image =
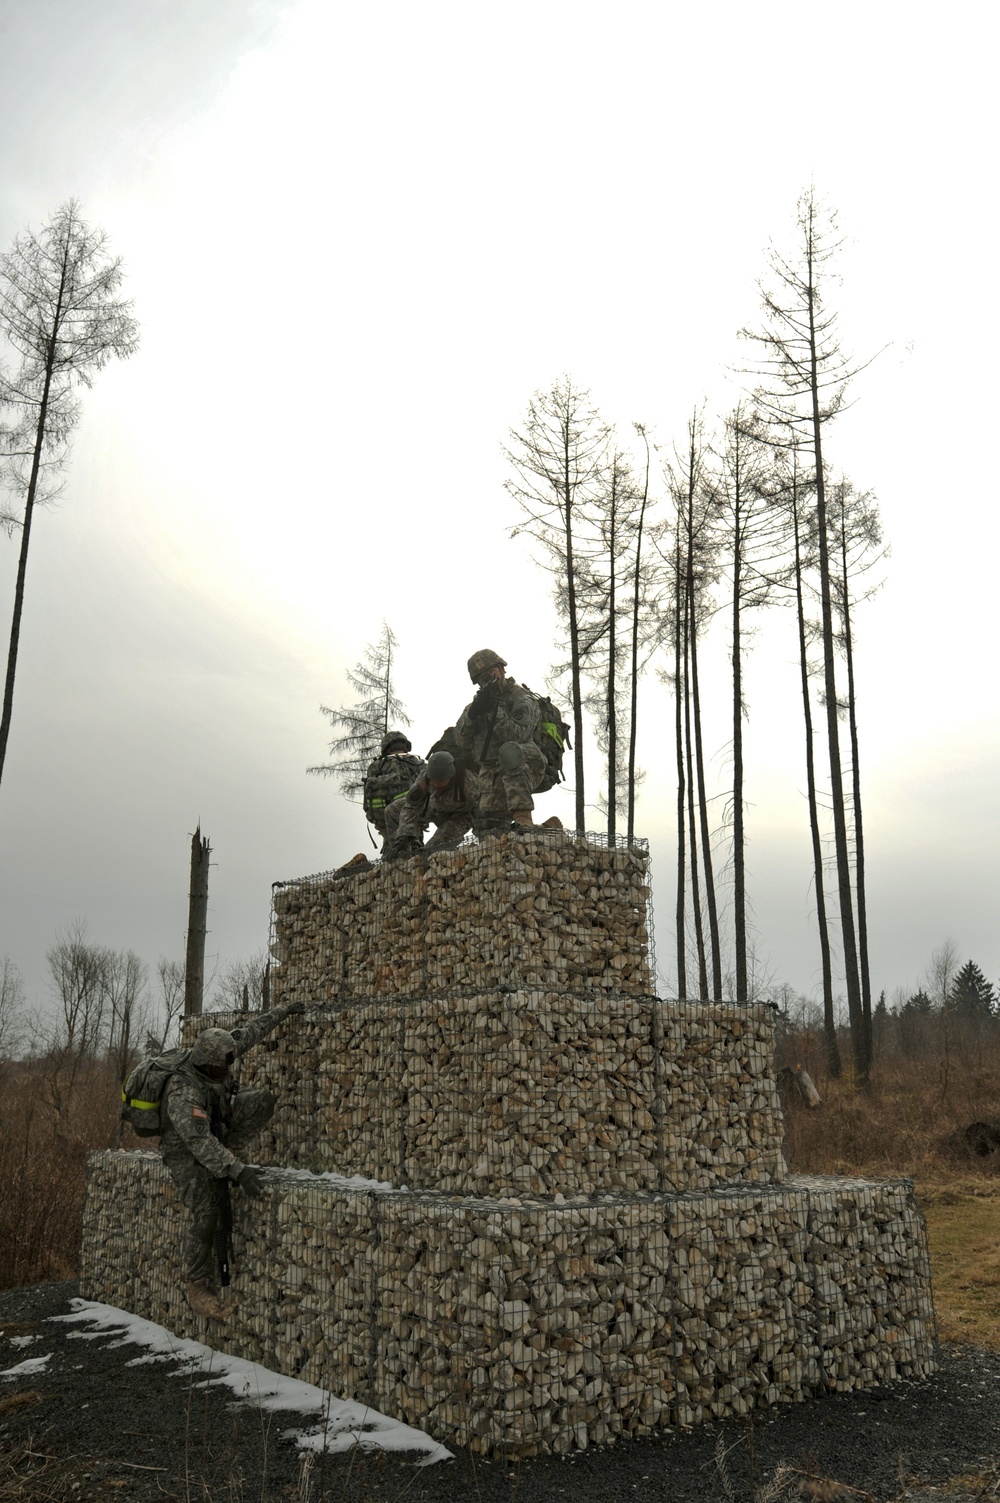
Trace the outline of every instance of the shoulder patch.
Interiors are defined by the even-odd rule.
[[[192,1113],[193,1117],[204,1120],[208,1120],[208,1112],[200,1106],[195,1105],[192,1109]]]

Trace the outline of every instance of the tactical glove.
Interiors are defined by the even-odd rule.
[[[306,1011],[306,1004],[300,1001],[287,1004],[282,1010],[282,1016],[286,1017],[294,1015],[303,1015]]]
[[[257,1199],[263,1195],[264,1182],[263,1175],[260,1170],[250,1166],[244,1166],[237,1177],[237,1182],[241,1189],[251,1198]]]
[[[469,708],[469,715],[473,722],[477,722],[492,713],[498,702],[500,695],[500,685],[498,681],[492,680],[481,686],[474,697]]]

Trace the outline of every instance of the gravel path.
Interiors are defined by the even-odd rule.
[[[320,1459],[305,1473],[296,1445],[278,1437],[295,1419],[265,1414],[220,1389],[204,1389],[163,1363],[126,1367],[139,1349],[115,1347],[112,1332],[89,1340],[70,1339],[70,1331],[87,1328],[46,1319],[66,1312],[77,1287],[63,1282],[0,1292],[0,1372],[32,1357],[53,1354],[42,1371],[0,1380],[0,1503],[117,1499],[249,1503],[295,1498],[300,1503],[391,1503],[403,1497],[412,1503],[664,1503],[744,1503],[786,1463],[780,1498],[845,1503],[860,1490],[881,1501],[905,1495],[915,1503],[947,1496],[949,1503],[1000,1496],[996,1458],[1000,1458],[1000,1354],[978,1348],[947,1346],[940,1350],[940,1371],[932,1380],[849,1397],[833,1397],[765,1412],[752,1426],[733,1422],[567,1458],[487,1463],[459,1452],[453,1461],[420,1468],[409,1457],[356,1452]],[[728,1489],[715,1461],[719,1443],[727,1450]],[[936,1486],[959,1476],[966,1479],[939,1493]]]

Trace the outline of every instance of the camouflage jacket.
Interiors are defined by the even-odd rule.
[[[475,700],[464,709],[456,727],[456,738],[460,746],[473,753],[476,761],[485,766],[495,765],[500,748],[505,742],[512,741],[523,745],[537,741],[541,717],[538,701],[531,692],[508,677],[500,684],[500,700],[491,735],[489,731],[494,711],[485,707],[477,717],[474,712]]]
[[[177,1160],[189,1156],[216,1178],[236,1179],[244,1165],[224,1145],[218,1136],[227,1125],[236,1084],[231,1076],[216,1082],[185,1062],[168,1080],[163,1097],[163,1116],[166,1123],[159,1140],[160,1153],[166,1158]],[[231,1030],[238,1059],[265,1036],[287,1015],[284,1008],[255,1015],[245,1025]]]
[[[421,767],[420,774],[406,795],[405,806],[407,814],[425,823],[432,820],[436,823],[457,814],[473,814],[478,807],[481,789],[479,781],[470,770],[456,775],[445,789],[434,789],[424,778],[426,763]]]
[[[384,819],[384,810],[387,804],[404,795],[420,772],[423,765],[419,757],[411,753],[400,752],[378,757],[369,764],[364,783],[363,794],[364,811],[369,821],[375,823]]]

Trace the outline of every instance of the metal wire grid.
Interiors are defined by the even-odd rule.
[[[595,991],[610,995],[653,991],[652,911],[647,842],[608,841],[607,836],[531,831],[463,845],[455,851],[347,872],[328,872],[274,884],[269,941],[273,967],[272,994],[275,1002],[301,996],[303,1000],[471,992],[492,985]]]
[[[235,1275],[225,1300],[233,1312],[225,1327],[206,1330],[183,1303],[179,1254],[182,1218],[168,1177],[154,1155],[107,1153],[92,1156],[84,1238],[83,1294],[112,1304],[425,1428],[438,1438],[508,1455],[576,1449],[824,1392],[868,1387],[932,1371],[932,1312],[924,1238],[909,1184],[800,1179],[780,1188],[735,1188],[708,1195],[611,1196],[562,1204],[386,1191],[273,1171],[267,1177],[270,1202],[250,1204],[237,1197]]]
[[[272,1091],[280,1104],[275,1119],[259,1140],[258,1157],[266,1164],[363,1175],[396,1185],[477,1194],[487,1185],[500,1193],[548,1195],[603,1192],[708,1190],[727,1183],[759,1183],[782,1177],[783,1122],[775,1085],[767,1069],[772,1015],[764,1009],[660,1003],[656,998],[585,998],[495,991],[471,998],[401,999],[335,1005],[288,1024],[245,1057],[243,1083]],[[197,1019],[188,1034],[204,1024],[239,1025],[241,1014],[220,1014]],[[739,1012],[739,1037],[728,1019]]]

